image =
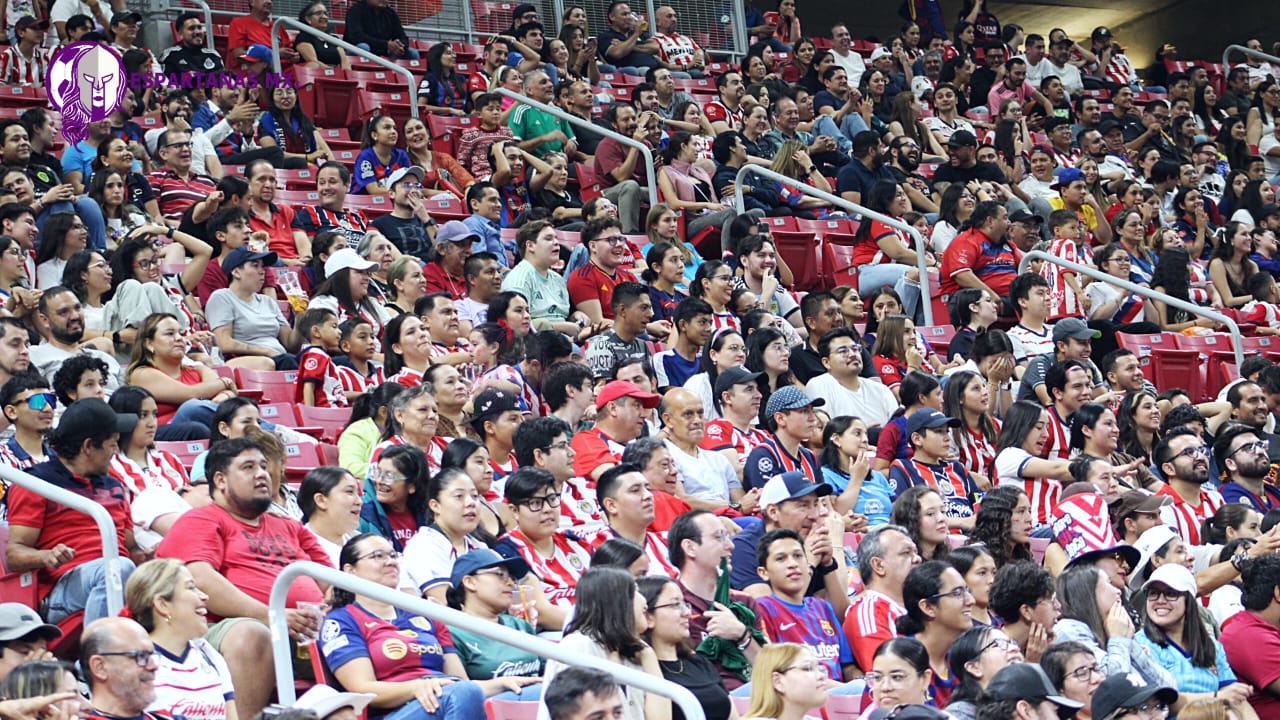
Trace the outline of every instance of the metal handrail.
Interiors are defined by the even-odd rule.
[[[118,548],[119,540],[115,524],[109,512],[100,503],[51,484],[10,466],[0,464],[0,477],[9,483],[23,488],[48,500],[68,507],[73,510],[89,515],[97,526],[102,540],[108,610],[108,616],[116,616],[123,607],[124,588]]]
[[[1209,308],[1200,306],[1156,291],[1152,288],[1135,284],[1130,281],[1114,277],[1098,269],[1060,258],[1041,251],[1033,251],[1024,255],[1019,266],[1019,274],[1025,272],[1029,263],[1039,260],[1052,263],[1074,272],[1091,277],[1096,281],[1102,281],[1146,298],[1158,300],[1177,309],[1226,325],[1233,339],[1233,350],[1237,367],[1243,363],[1242,337],[1238,324],[1230,317]]]
[[[205,17],[206,37],[206,47],[210,49],[214,49],[213,19],[213,12],[210,6],[203,0],[178,0],[170,5],[171,9],[181,10],[190,9],[185,7],[187,5],[195,5],[202,9]]]
[[[271,632],[279,703],[288,706],[296,701],[287,621],[285,612],[288,590],[295,578],[308,577],[383,602],[442,624],[504,643],[512,647],[570,665],[594,667],[608,672],[623,684],[669,698],[681,709],[688,720],[705,720],[704,710],[689,690],[667,680],[650,675],[640,670],[600,658],[589,658],[531,634],[524,633],[400,591],[312,562],[304,561],[290,564],[282,570],[273,583],[268,604],[268,622]],[[310,652],[319,652],[322,641],[317,639]]]
[[[637,149],[642,153],[646,162],[645,167],[651,208],[658,204],[658,191],[653,151],[647,145],[608,128],[602,127],[584,119],[566,112],[559,108],[539,102],[505,88],[498,88],[491,91],[548,113],[577,127],[582,127],[613,139],[623,145]]]
[[[1223,51],[1222,62],[1225,74],[1230,72],[1231,68],[1229,58],[1232,53],[1236,52],[1261,59],[1280,65],[1280,58],[1260,51],[1236,44],[1231,44]]]
[[[743,181],[746,175],[753,173],[792,187],[804,194],[819,198],[862,216],[863,220],[872,219],[909,234],[912,238],[916,247],[917,267],[920,275],[921,303],[926,325],[933,325],[933,317],[927,261],[927,248],[922,237],[915,228],[900,220],[868,209],[858,204],[813,187],[768,168],[747,164],[742,167],[735,176],[734,193],[737,212],[741,214],[746,212],[744,196],[742,191]]]
[[[413,75],[409,70],[386,59],[357,47],[329,33],[320,31],[293,18],[281,17],[274,20],[271,27],[271,43],[275,75],[281,75],[282,71],[277,30],[282,24],[298,31],[304,31],[330,42],[344,49],[349,53],[360,56],[401,75],[407,78],[407,82],[411,117],[419,118],[417,84]]]

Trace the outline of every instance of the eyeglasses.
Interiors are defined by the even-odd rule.
[[[47,408],[56,408],[57,402],[57,398],[55,393],[37,393],[25,399],[26,406],[33,411],[41,411]]]
[[[855,354],[857,351],[853,345],[848,345],[835,348],[829,349],[829,355],[843,357]]]
[[[724,543],[728,541],[733,537],[727,531],[722,529],[709,536],[717,542]],[[708,539],[705,535],[699,539],[700,541]]]
[[[710,280],[714,281],[731,282],[734,278],[732,274],[719,274],[711,277]]]
[[[185,142],[180,142],[170,143],[164,146],[165,148],[172,149],[188,149],[192,147],[193,143],[189,141]]]
[[[885,686],[902,687],[914,677],[917,677],[923,673],[912,674],[904,672],[896,672],[888,674],[873,671],[866,674],[864,678],[867,684],[873,687]]]
[[[1149,717],[1166,717],[1169,709],[1166,704],[1155,702],[1149,702],[1139,706],[1125,709],[1121,714],[1130,713],[1134,713]]]
[[[93,263],[88,266],[89,269],[104,269],[108,267],[108,263],[104,261],[100,261]],[[20,251],[16,254],[21,255]]]
[[[357,562],[366,559],[371,559],[378,562],[397,561],[403,556],[401,552],[393,550],[376,550],[357,557]]]
[[[655,610],[667,608],[675,608],[688,613],[691,609],[690,605],[687,601],[681,600],[652,606],[652,610]]]
[[[622,245],[626,243],[626,236],[621,236],[601,237],[596,239],[601,240],[607,242],[611,245]]]
[[[1208,455],[1208,450],[1202,446],[1196,446],[1187,448],[1173,455],[1169,458],[1168,462],[1172,462],[1183,456],[1189,459],[1206,458]],[[1250,443],[1237,449],[1237,451],[1250,447]]]
[[[393,484],[406,481],[407,477],[403,475],[379,470],[375,470],[372,474],[373,479],[377,482],[389,484]]]
[[[154,259],[146,259],[142,260],[139,260],[134,263],[134,266],[144,270],[148,270],[154,267],[158,266],[158,261]]]
[[[1242,451],[1253,453],[1261,452],[1266,453],[1269,448],[1269,440],[1260,440],[1253,442],[1244,444],[1237,448],[1228,455],[1229,458]]]
[[[548,447],[543,448],[544,452],[550,452],[556,450],[562,450],[570,448],[570,442],[567,440],[563,440],[547,446]]]
[[[785,673],[797,670],[807,673],[815,674],[820,672],[825,675],[827,674],[827,668],[820,663],[806,663],[804,664],[789,666],[779,671],[781,673]]]
[[[156,657],[156,652],[153,650],[132,650],[130,651],[106,652],[98,653],[98,655],[103,657],[118,656],[128,657],[132,658],[139,668],[146,668]]]
[[[506,582],[514,581],[509,572],[505,567],[497,567],[479,570],[472,574],[477,575],[488,575],[496,577],[500,580]]]
[[[946,597],[948,597],[962,601],[965,595],[973,596],[973,591],[966,586],[959,586],[950,591],[931,595],[929,599],[936,601]]]
[[[519,504],[526,506],[532,512],[540,512],[547,506],[554,508],[559,506],[561,502],[560,494],[551,493],[541,497],[532,497]]]
[[[1064,678],[1067,678],[1082,682],[1088,682],[1093,675],[1103,676],[1103,671],[1097,663],[1092,665],[1084,666],[1065,674]]]
[[[1020,649],[1016,642],[1009,638],[997,638],[992,640],[981,648],[977,653],[978,657],[993,647],[1002,651],[1009,652],[1015,649]]]

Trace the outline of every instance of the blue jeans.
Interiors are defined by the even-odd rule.
[[[210,429],[207,423],[203,424],[198,422],[171,422],[157,428],[155,440],[163,442],[197,440],[210,438]]]
[[[80,565],[70,570],[59,579],[48,595],[46,615],[50,623],[57,624],[80,609],[85,611],[84,622],[86,626],[93,621],[108,616],[105,559],[100,558]],[[119,557],[122,586],[136,567],[127,556]]]
[[[86,197],[81,197],[72,202],[58,202],[48,205],[36,219],[37,227],[42,231],[49,214],[61,212],[72,212],[79,216],[86,226],[88,247],[98,251],[105,251],[106,247],[105,234],[105,222],[100,208],[97,203]]]
[[[183,423],[188,422],[201,423],[208,428],[218,404],[208,400],[191,399],[181,404],[171,419],[170,423]]]
[[[445,686],[439,700],[439,706],[434,713],[427,712],[417,700],[412,700],[401,708],[385,716],[382,720],[485,720],[485,695],[476,683],[469,681],[457,681]]]
[[[508,691],[504,691],[490,698],[505,701],[536,702],[541,699],[543,690],[543,684],[539,683],[521,688],[519,692]]]
[[[420,52],[415,48],[406,46],[404,58],[414,60],[420,59]],[[365,43],[359,43],[355,46],[368,52],[373,52],[369,44]]]

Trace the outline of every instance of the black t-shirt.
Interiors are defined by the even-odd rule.
[[[731,703],[727,689],[724,685],[717,668],[706,656],[697,653],[693,653],[673,661],[659,661],[664,678],[689,690],[695,697],[704,710],[707,720],[727,720],[730,715]],[[678,705],[672,704],[672,720],[685,720],[685,716]]]
[[[607,55],[609,49],[613,44],[626,41],[629,36],[609,28],[599,34],[600,60],[610,63],[618,67],[641,67],[648,68],[659,66],[656,56],[634,50],[624,57],[617,59],[612,58]],[[651,38],[650,33],[645,32],[640,34],[637,44],[648,42]]]
[[[404,218],[398,218],[391,214],[385,214],[372,221],[371,225],[388,238],[402,253],[413,256],[425,261],[430,257],[430,250],[431,244],[425,224],[416,217]]]
[[[980,67],[973,72],[969,85],[969,104],[974,107],[986,106],[990,90],[996,82],[995,72],[985,67]],[[993,117],[998,115],[999,108],[988,108]]]
[[[873,170],[866,167],[860,160],[854,159],[842,168],[837,176],[837,193],[842,194],[848,192],[859,192],[864,199],[874,184],[880,180],[890,180],[894,179],[887,166],[882,166]]]
[[[940,166],[936,171],[933,179],[934,183],[953,183],[958,182],[967,183],[973,180],[987,181],[1007,184],[1008,180],[999,167],[991,163],[977,162],[972,168],[957,168],[949,163]]]
[[[38,198],[46,193],[55,186],[62,184],[60,176],[52,167],[35,163],[34,159],[27,164],[26,174],[33,184],[35,197]]]
[[[299,32],[294,44],[295,49],[304,44],[309,45],[313,48],[318,61],[328,66],[341,66],[341,58],[338,46],[327,40],[307,32]]]

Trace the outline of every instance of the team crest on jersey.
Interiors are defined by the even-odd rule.
[[[823,633],[828,636],[834,636],[835,634],[834,630],[830,622],[826,620],[820,620],[820,626]]]
[[[718,425],[709,425],[705,430],[705,434],[710,437],[717,438],[722,437],[722,428]]]
[[[568,561],[571,566],[576,570],[582,570],[583,566],[581,558],[576,554],[572,554],[568,556]]]
[[[426,631],[433,631],[431,621],[424,617],[420,616],[413,616],[410,621],[412,625]],[[412,637],[416,638],[416,634],[412,634],[411,631],[403,631],[402,634],[408,634]]]
[[[319,368],[319,359],[315,357],[310,357],[305,360],[304,366],[305,370],[313,371]]]
[[[758,468],[761,473],[767,473],[772,471],[774,467],[771,459],[767,457],[762,457],[758,462]]]

